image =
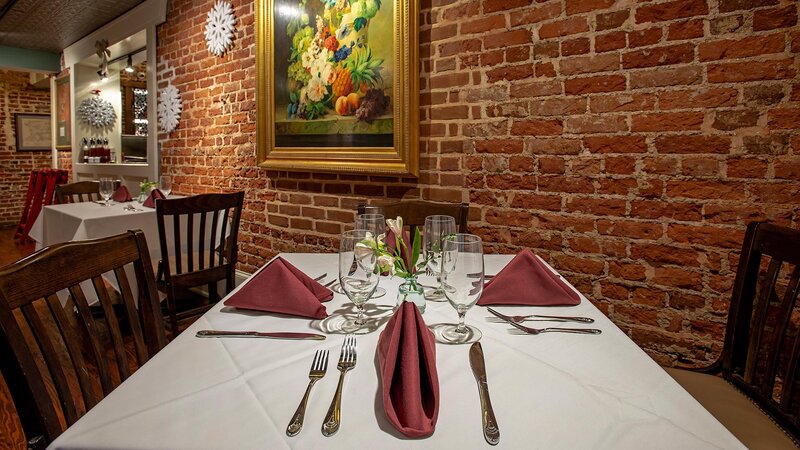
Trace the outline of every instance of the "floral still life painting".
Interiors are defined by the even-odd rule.
[[[297,4],[278,10],[287,12],[285,30],[289,46],[289,54],[285,61],[276,61],[276,79],[285,74],[279,73],[286,64],[286,84],[276,83],[276,120],[278,144],[304,142],[316,145],[331,146],[367,144],[391,146],[392,120],[390,107],[390,98],[392,61],[391,48],[384,44],[392,42],[391,4],[384,8],[380,0],[299,0]],[[335,135],[324,138],[313,141],[313,135]]]
[[[258,26],[263,33],[264,51],[258,53],[269,62],[260,61],[259,89],[265,90],[267,101],[258,104],[269,111],[258,119],[265,118],[267,123],[259,130],[269,135],[267,151],[301,150],[312,159],[339,151],[351,160],[365,157],[372,151],[371,158],[390,158],[387,149],[401,159],[408,150],[397,145],[408,145],[409,116],[415,119],[414,128],[418,125],[417,99],[409,103],[408,77],[414,76],[413,88],[417,87],[418,78],[416,48],[411,53],[407,48],[408,3],[397,0],[261,0],[268,3],[263,9],[269,20]],[[404,161],[403,172],[409,173],[408,163]],[[404,64],[413,56],[414,65]],[[408,108],[414,106],[414,111],[409,113]]]

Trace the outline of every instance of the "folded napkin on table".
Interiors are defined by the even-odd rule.
[[[383,405],[387,417],[391,424],[405,436],[417,438],[431,435],[434,431],[438,416],[439,404],[439,385],[436,365],[435,342],[433,334],[427,327],[417,307],[411,302],[403,302],[389,321],[380,336],[377,347]]]
[[[528,249],[524,249],[484,287],[484,291],[478,303],[480,305],[496,305],[573,306],[580,303],[580,296],[555,274]]]
[[[321,319],[327,317],[326,309],[320,302],[328,301],[333,297],[333,293],[330,289],[326,288],[280,257],[277,257],[274,261],[257,273],[238,291],[225,301],[224,305],[238,308],[278,313]]]
[[[155,208],[155,201],[158,199],[164,199],[167,197],[158,189],[153,189],[150,193],[146,200],[143,202],[143,206],[153,208]]]
[[[125,202],[132,201],[132,198],[126,186],[122,185],[116,189],[112,196],[112,199],[117,202]]]

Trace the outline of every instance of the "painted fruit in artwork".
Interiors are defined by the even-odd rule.
[[[348,97],[344,96],[340,96],[336,101],[335,105],[335,109],[336,113],[342,116],[349,115],[353,112],[348,101]]]
[[[352,83],[351,74],[349,70],[345,68],[339,68],[336,72],[335,80],[332,86],[332,91],[333,95],[337,98],[343,96],[347,96],[352,90]]]
[[[353,111],[357,110],[360,105],[360,97],[358,94],[354,93],[350,93],[347,97],[347,101],[351,111]]]

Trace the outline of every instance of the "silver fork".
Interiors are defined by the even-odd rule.
[[[531,318],[535,318],[548,319],[552,321],[565,322],[569,321],[573,322],[588,323],[594,323],[594,319],[588,317],[568,316],[540,315],[535,314],[525,315],[518,315],[510,316],[502,314],[490,307],[488,307],[489,312],[495,315],[499,318],[507,322],[522,322]]]
[[[348,334],[345,338],[341,351],[337,366],[340,372],[340,375],[336,393],[323,422],[322,430],[322,434],[326,436],[330,436],[336,433],[339,429],[341,416],[341,400],[344,377],[347,371],[351,370],[356,364],[357,357],[356,350],[356,341],[354,335]]]
[[[598,329],[580,328],[572,328],[550,327],[538,329],[528,327],[512,321],[506,321],[511,325],[529,334],[536,335],[543,333],[550,332],[558,332],[580,334],[600,334],[602,331]]]
[[[317,350],[315,354],[309,374],[309,382],[302,400],[289,423],[286,430],[287,436],[294,436],[299,433],[303,425],[306,408],[310,393],[312,388],[317,381],[325,376],[328,363],[328,350]]]

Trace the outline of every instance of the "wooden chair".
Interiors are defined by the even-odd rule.
[[[88,201],[96,201],[100,200],[99,189],[99,181],[79,181],[76,182],[60,185],[56,187],[56,196],[59,204],[68,203],[74,203]]]
[[[0,270],[0,370],[9,387],[28,441],[28,448],[44,447],[77,420],[164,346],[167,342],[152,267],[144,234],[137,230],[102,239],[69,242],[50,246]],[[126,332],[124,336],[102,276],[113,274],[118,284],[123,310]],[[104,313],[102,318],[96,318],[91,311],[80,283],[89,280],[93,285]],[[57,293],[68,290],[74,307],[63,307]],[[138,299],[132,296],[131,282],[138,286]],[[132,267],[136,279],[130,280],[125,267]],[[126,342],[133,353],[126,353]]]
[[[156,212],[162,258],[159,262],[158,278],[163,280],[162,288],[167,294],[167,304],[173,337],[177,336],[179,320],[194,316],[207,310],[222,297],[217,293],[217,282],[225,280],[227,294],[235,287],[235,268],[238,256],[238,233],[244,192],[225,194],[207,194],[175,199],[161,199],[156,201]],[[189,289],[204,286],[208,287],[208,304],[182,311],[179,318],[177,303],[198,296]],[[171,231],[166,226],[166,218],[172,219]]]
[[[402,216],[404,225],[409,225],[411,236],[413,236],[416,228],[424,225],[426,217],[432,215],[446,215],[454,217],[456,224],[459,233],[467,233],[467,219],[469,208],[469,204],[465,203],[441,203],[419,200],[404,201],[391,203],[363,204],[358,206],[358,214],[372,213],[383,214],[385,218],[394,218],[398,216]]]
[[[744,444],[751,449],[794,448],[800,433],[800,395],[798,371],[800,360],[800,322],[797,318],[798,308],[797,299],[800,288],[800,231],[767,223],[753,222],[747,228],[734,285],[722,353],[717,361],[709,367],[695,370],[668,369],[669,373]]]

